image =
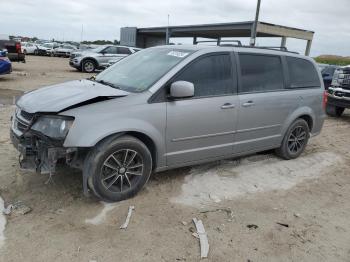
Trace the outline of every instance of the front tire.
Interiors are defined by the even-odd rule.
[[[288,129],[283,139],[281,146],[276,150],[276,154],[282,158],[287,160],[294,159],[300,156],[304,150],[308,142],[309,138],[309,131],[310,133],[309,127],[306,121],[302,119],[296,119],[291,125]]]
[[[326,107],[326,113],[328,116],[335,117],[340,117],[343,113],[345,109],[345,108],[340,107],[332,105],[327,104]]]
[[[96,63],[94,61],[90,59],[87,59],[83,61],[82,66],[82,71],[88,73],[93,73],[96,69]]]
[[[152,168],[152,159],[151,154],[147,147],[139,140],[131,136],[122,136],[122,137],[106,139],[106,140],[96,146],[89,154],[86,159],[84,172],[88,172],[83,175],[88,177],[88,185],[95,195],[102,200],[110,202],[116,202],[130,198],[137,194],[147,182],[151,174]]]

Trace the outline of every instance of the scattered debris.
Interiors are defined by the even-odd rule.
[[[180,222],[183,224],[181,225],[187,226],[188,224],[188,223],[184,221]]]
[[[256,229],[259,227],[257,225],[253,224],[249,224],[248,223],[247,228],[252,229]]]
[[[288,229],[289,225],[284,223],[277,222],[275,223],[284,227],[287,227]]]
[[[217,209],[205,210],[200,211],[200,213],[207,213],[214,212],[218,212],[223,211],[221,212],[226,212],[227,215],[229,219],[233,219],[234,218],[233,211],[229,208],[215,208]]]
[[[4,244],[5,240],[4,231],[5,231],[6,223],[7,223],[6,218],[3,214],[4,213],[0,212],[0,250]],[[0,210],[4,209],[4,202],[2,198],[1,197],[0,195]]]
[[[195,231],[195,228],[194,227],[190,227],[188,230],[192,233],[196,232]]]
[[[201,257],[202,258],[207,258],[208,256],[209,248],[209,244],[206,232],[205,231],[204,226],[201,220],[197,220],[197,218],[193,218],[193,221],[196,227],[198,236],[199,236],[200,241]]]
[[[214,202],[217,203],[221,202],[221,200],[218,196],[211,194],[209,194],[209,198]]]
[[[217,231],[221,233],[224,232],[225,225],[223,223],[221,226],[217,226],[216,229]]]
[[[194,237],[198,239],[199,239],[199,237],[198,233],[194,232],[192,234],[193,238]]]
[[[21,201],[17,201],[14,203],[9,205],[5,208],[2,210],[3,214],[8,215],[14,216],[21,215],[25,215],[31,212],[32,210],[31,208],[26,205]]]
[[[4,213],[2,214],[8,215],[12,212],[13,206],[11,203],[10,205],[9,205],[5,208],[4,208],[2,212]]]
[[[299,218],[301,215],[298,213],[294,213],[294,217]]]
[[[120,226],[120,229],[127,229],[132,213],[135,208],[134,206],[130,206],[128,212],[127,217],[124,224]]]

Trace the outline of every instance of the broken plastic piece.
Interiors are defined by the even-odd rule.
[[[196,227],[198,236],[199,236],[200,242],[201,258],[206,258],[208,257],[209,249],[209,244],[206,232],[205,231],[204,226],[201,220],[197,220],[197,218],[193,218],[193,221]]]
[[[120,226],[120,229],[126,229],[128,226],[132,213],[132,212],[135,208],[134,206],[130,206],[128,212],[127,217],[124,224]]]

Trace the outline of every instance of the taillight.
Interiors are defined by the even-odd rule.
[[[323,101],[322,106],[323,104],[323,109],[326,109],[326,105],[328,100],[328,94],[327,96],[328,92],[326,91],[324,91],[323,96]]]
[[[16,48],[16,52],[19,53],[21,53],[21,44],[20,43],[16,43],[15,48]]]

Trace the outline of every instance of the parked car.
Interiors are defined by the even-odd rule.
[[[99,47],[81,52],[74,52],[71,54],[69,64],[80,71],[91,73],[97,69],[101,69],[105,68],[109,66],[109,61],[112,59],[119,60],[124,58],[129,55],[134,53],[141,49],[137,48],[123,46],[105,45]]]
[[[53,54],[54,56],[63,57],[70,57],[71,53],[77,50],[78,49],[74,46],[70,45],[62,45],[53,50]]]
[[[342,115],[346,108],[350,108],[350,65],[347,66],[336,68],[331,85],[328,89],[327,93],[327,97],[326,112],[329,116],[335,117],[339,117]]]
[[[7,50],[7,57],[8,57],[10,61],[25,62],[25,55],[22,51],[21,46],[21,42],[8,39],[10,38],[8,37],[7,36],[5,40],[3,37],[0,41],[0,50]]]
[[[162,46],[145,49],[122,60],[100,73],[96,78],[66,82],[27,93],[18,100],[16,111],[12,119],[11,138],[14,145],[22,154],[21,165],[33,168],[41,173],[53,173],[58,160],[62,159],[68,165],[82,169],[84,192],[92,191],[99,198],[109,201],[119,201],[135,195],[145,184],[152,173],[165,170],[244,155],[275,148],[277,154],[284,159],[293,159],[299,157],[306,147],[310,136],[319,134],[324,123],[324,88],[321,75],[315,63],[311,58],[288,52],[255,48],[188,46],[177,46]]]
[[[326,90],[328,89],[332,82],[333,76],[336,69],[340,67],[339,66],[333,65],[329,65],[325,67],[324,67],[321,72],[324,84]]]
[[[36,49],[37,49],[37,45],[33,43],[26,42],[22,42],[21,45],[22,52],[25,54],[34,54]]]
[[[37,49],[35,51],[35,55],[44,55],[53,56],[54,53],[54,49],[58,47],[59,45],[56,43],[43,43],[45,44],[37,45]]]
[[[0,75],[6,74],[10,74],[12,70],[12,67],[11,62],[8,58],[7,56],[7,52],[5,51],[0,51]]]

